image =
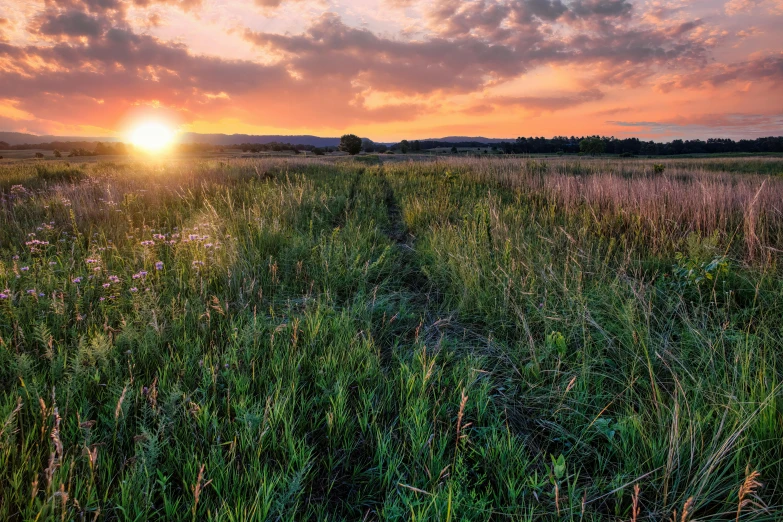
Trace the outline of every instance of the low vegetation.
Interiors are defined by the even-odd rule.
[[[783,363],[781,347],[783,316],[783,161],[777,158],[656,160],[449,158],[433,161],[390,161],[375,155],[372,160],[289,158],[68,164],[23,162],[0,165],[0,520],[676,520],[778,520],[783,504]]]

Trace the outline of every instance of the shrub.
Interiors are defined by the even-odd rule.
[[[658,174],[662,174],[666,170],[666,166],[663,164],[655,164],[654,163],[653,168],[654,173]]]

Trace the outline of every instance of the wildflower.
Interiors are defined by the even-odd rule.
[[[120,281],[119,277],[115,275],[110,275],[109,277],[109,281],[112,283],[119,283]]]
[[[101,286],[106,289],[110,287],[110,283],[105,283]]]
[[[105,301],[105,297],[100,297],[99,300],[101,302]]]
[[[27,294],[31,295],[35,295],[36,294],[36,290],[34,289],[28,289],[27,292]]]
[[[42,292],[38,294],[38,297],[42,298],[43,297],[46,295]]]
[[[15,255],[11,258],[15,261],[19,260],[19,256],[17,255]]]
[[[146,241],[141,241],[140,245],[141,244],[143,246],[152,246],[155,244],[154,241],[150,240],[144,240]]]
[[[57,263],[53,261],[51,261],[50,263],[49,261],[49,266],[56,266]]]
[[[166,236],[162,234],[154,234],[153,237],[154,239],[164,241],[166,240]]]
[[[155,264],[156,271],[157,270],[162,270],[164,265],[162,261],[157,261]]]
[[[81,277],[77,277],[73,279],[72,282],[77,284],[80,283],[81,283],[82,279]]]
[[[192,266],[195,267],[201,266],[204,264],[203,261],[194,260],[192,263]]]
[[[0,293],[0,299],[7,299],[9,297],[8,294],[4,293]]]
[[[196,234],[191,234],[188,236],[188,240],[191,241],[195,241],[199,240],[200,237]]]
[[[207,243],[203,246],[208,249],[209,249],[213,247],[213,244],[211,243]]]
[[[20,270],[24,272],[29,271],[29,266],[23,266],[25,267],[21,267]]]
[[[139,273],[133,274],[132,279],[137,280],[135,279],[140,279],[146,277],[147,273],[146,271],[140,271]]]
[[[132,293],[134,293],[138,292],[138,288],[134,287],[133,287],[128,290]]]
[[[93,264],[98,263],[98,260],[93,258],[89,258],[85,260],[86,265],[87,264]]]

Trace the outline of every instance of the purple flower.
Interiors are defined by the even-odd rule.
[[[4,293],[0,293],[0,299],[7,299],[9,297],[8,294]]]
[[[82,279],[81,277],[77,277],[73,279],[72,282],[77,284],[80,283],[81,283]]]
[[[38,297],[42,297],[41,298],[45,296],[46,295],[42,292],[38,294]]]
[[[134,293],[138,292],[138,289],[136,287],[133,287],[128,290],[132,293]]]
[[[36,294],[36,290],[34,289],[28,289],[27,292],[27,294],[31,295],[35,295]]]
[[[25,267],[21,267],[20,270],[24,272],[29,271],[29,266],[23,266]]]
[[[163,262],[161,261],[159,261],[155,263],[155,266],[156,270],[162,270],[164,266]]]
[[[101,286],[104,288],[108,288],[110,287],[110,283],[105,283]]]

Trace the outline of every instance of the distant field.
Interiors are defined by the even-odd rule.
[[[389,155],[304,158],[241,158],[238,154],[213,158],[175,157],[155,160],[121,157],[82,162],[13,160],[0,164],[0,520],[676,520],[781,520],[783,494],[783,157],[636,159],[574,157],[466,158]]]

